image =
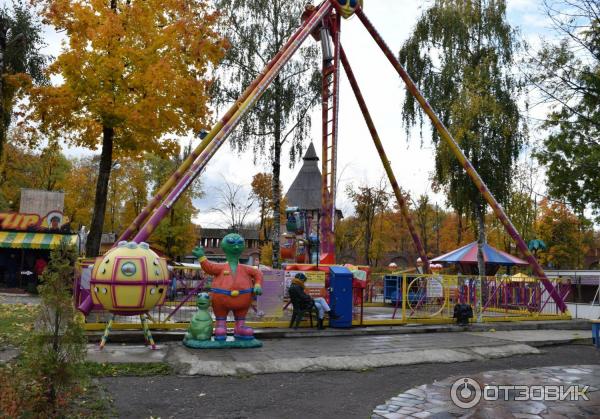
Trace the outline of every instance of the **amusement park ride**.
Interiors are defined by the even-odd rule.
[[[160,189],[149,203],[119,238],[117,242],[129,242],[113,249],[96,260],[91,280],[90,293],[79,308],[85,313],[98,303],[106,310],[118,314],[123,313],[140,314],[149,310],[161,300],[154,292],[164,297],[164,261],[155,255],[136,257],[136,253],[153,252],[145,247],[139,249],[135,244],[143,245],[185,190],[200,173],[244,116],[250,111],[280,71],[309,36],[321,42],[323,54],[322,85],[322,206],[320,218],[320,264],[335,264],[334,218],[335,206],[336,165],[338,142],[338,119],[340,80],[340,68],[344,68],[384,167],[426,273],[430,272],[429,261],[410,216],[407,202],[399,187],[368,109],[341,43],[341,21],[355,15],[365,27],[432,122],[443,141],[445,141],[494,212],[554,301],[561,312],[567,311],[567,306],[503,210],[450,133],[435,113],[414,82],[364,13],[362,0],[324,0],[317,6],[307,5],[299,28],[221,119]],[[120,298],[135,301],[125,308],[119,309],[117,303]],[[102,295],[107,286],[112,292],[112,300]],[[114,252],[118,260],[109,261]],[[138,268],[133,274],[132,263]]]

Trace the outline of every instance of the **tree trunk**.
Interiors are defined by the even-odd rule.
[[[462,215],[461,213],[457,211],[457,241],[456,243],[458,247],[461,244],[462,240],[462,231],[463,227],[462,222]]]
[[[370,247],[372,234],[371,233],[371,221],[369,220],[368,219],[365,228],[365,244],[364,249],[365,263],[370,266],[369,253]]]
[[[477,322],[482,322],[482,285],[486,274],[484,256],[485,234],[485,205],[480,203],[477,207],[476,214],[478,225],[478,251],[477,255],[479,278],[478,276],[476,293],[477,293],[476,311],[477,315]]]
[[[3,76],[5,72],[4,58],[6,50],[7,36],[8,26],[3,24],[0,30],[0,167],[3,167],[4,160],[3,159],[3,151],[6,140],[6,135],[8,128],[8,124],[10,121],[10,115],[7,116],[8,110],[4,108],[5,102],[8,103],[6,96],[5,87]]]
[[[281,141],[282,129],[281,124],[283,115],[282,106],[280,99],[283,95],[278,95],[275,101],[274,118],[274,135],[272,173],[273,177],[272,181],[273,195],[273,244],[272,248],[273,268],[280,269],[280,229],[281,210],[280,205],[281,201],[280,190],[280,177]],[[277,78],[274,86],[278,92],[282,90],[279,78]]]
[[[440,256],[440,231],[441,227],[440,212],[439,207],[436,203],[436,256]]]
[[[94,208],[90,229],[86,245],[86,257],[94,257],[99,255],[102,234],[107,201],[108,187],[112,164],[112,160],[114,133],[114,129],[109,127],[103,127],[103,134],[102,150],[100,160],[99,171],[96,188]]]

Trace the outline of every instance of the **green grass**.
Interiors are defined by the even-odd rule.
[[[91,377],[108,377],[131,376],[143,377],[150,376],[156,376],[171,375],[173,371],[172,367],[165,363],[107,363],[85,362],[84,367],[85,372]]]
[[[21,304],[0,304],[0,345],[4,346],[8,345],[19,346],[24,342],[29,333],[33,328],[38,309],[38,306]]]

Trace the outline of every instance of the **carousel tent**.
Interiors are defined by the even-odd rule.
[[[473,242],[460,248],[435,258],[431,260],[431,263],[440,263],[446,265],[451,264],[455,264],[459,266],[460,270],[463,274],[477,274],[477,264],[478,242]],[[483,254],[486,267],[486,275],[494,275],[501,266],[509,267],[516,266],[527,266],[528,262],[497,249],[486,243],[483,248]]]

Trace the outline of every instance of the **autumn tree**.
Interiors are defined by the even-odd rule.
[[[95,184],[97,180],[98,170],[98,159],[91,157],[84,157],[71,160],[71,169],[65,178],[63,191],[65,192],[65,198],[64,203],[65,207],[64,212],[71,222],[72,228],[78,228],[82,226],[89,228],[92,219],[94,196],[94,189],[90,186]]]
[[[55,144],[51,144],[40,151],[31,149],[11,140],[12,131],[5,146],[5,153],[6,161],[2,168],[1,176],[3,180],[0,184],[0,210],[19,210],[20,192],[22,188],[39,189],[50,191],[59,191],[65,187],[65,182],[71,168],[70,162]]]
[[[543,200],[540,206],[540,216],[537,223],[538,235],[547,245],[547,250],[538,252],[543,263],[552,268],[559,269],[572,269],[583,268],[582,264],[590,243],[594,238],[588,221],[577,216],[563,202]]]
[[[37,183],[35,188],[49,191],[61,190],[64,186],[66,177],[71,168],[71,163],[62,152],[58,143],[51,141],[41,152],[36,160],[36,169],[38,173],[36,177]]]
[[[101,150],[95,193],[94,208],[86,249],[87,256],[98,255],[105,214],[109,180],[114,157],[139,157],[143,151],[161,155],[174,154],[178,151],[175,136],[196,132],[208,124],[209,111],[207,101],[211,79],[206,75],[223,55],[224,43],[214,29],[217,16],[205,0],[118,0],[83,2],[72,0],[38,0],[42,16],[59,31],[63,31],[69,40],[63,51],[49,67],[48,76],[60,77],[60,85],[38,87],[31,91],[30,116],[50,138],[62,138],[71,145]]]
[[[600,151],[600,5],[597,1],[544,0],[543,4],[549,21],[559,41],[544,41],[539,51],[530,56],[530,82],[540,99],[552,108],[542,126],[549,132],[537,154],[539,161],[547,166],[548,187],[551,197],[567,201],[581,215],[588,206],[592,209],[596,218],[600,221],[600,178],[598,167]]]
[[[26,89],[31,83],[44,84],[48,80],[43,71],[48,59],[40,51],[43,44],[41,26],[32,10],[20,0],[14,0],[10,9],[6,3],[0,10],[0,162],[4,155],[4,148],[6,143],[8,130],[14,115],[14,108],[19,98],[26,93]]]
[[[272,85],[232,135],[232,143],[240,153],[252,148],[256,161],[265,155],[272,166],[272,185],[274,222],[273,235],[273,259],[277,268],[279,257],[280,216],[281,212],[280,199],[281,194],[280,171],[282,149],[288,145],[292,165],[301,155],[303,141],[310,135],[310,109],[317,103],[321,89],[318,67],[318,50],[313,44],[301,48],[273,81]],[[246,87],[256,78],[269,61],[284,45],[287,40],[300,25],[300,18],[304,10],[305,2],[293,2],[281,0],[216,0],[217,7],[224,15],[227,34],[231,46],[224,60],[225,75],[217,90],[219,103],[234,102]]]
[[[363,234],[362,246],[365,263],[371,264],[373,258],[372,247],[374,239],[376,226],[375,222],[377,215],[382,213],[388,208],[391,193],[387,192],[385,183],[382,180],[378,186],[370,186],[366,185],[355,187],[352,185],[348,185],[346,191],[348,198],[353,202],[357,220],[361,226]]]
[[[253,176],[251,185],[252,189],[252,194],[258,205],[260,213],[259,229],[261,238],[263,240],[267,240],[269,236],[267,229],[267,219],[271,216],[273,207],[272,179],[272,175],[268,173],[258,173]]]
[[[203,196],[202,185],[199,179],[195,179],[169,211],[169,215],[163,219],[149,240],[151,244],[172,258],[187,254],[197,245],[197,234],[196,227],[193,223],[193,218],[197,215],[197,211],[192,201]],[[154,193],[181,164],[191,151],[191,147],[185,147],[173,158],[169,159],[147,154],[145,160],[147,164],[147,177],[150,181],[150,187]]]
[[[121,218],[121,226],[129,225],[142,211],[148,202],[148,195],[149,191],[152,186],[148,181],[150,177],[144,160],[134,159],[128,159],[121,162],[122,169],[117,179],[115,179],[115,188],[118,188],[117,183],[120,183],[122,190],[121,195],[123,199]],[[174,167],[172,163],[166,167]],[[195,193],[201,192],[197,189]]]
[[[526,130],[518,108],[519,86],[511,71],[514,63],[515,33],[506,20],[506,0],[480,0],[467,2],[455,0],[434,0],[432,6],[422,14],[410,38],[401,47],[399,58],[458,143],[498,201],[505,205],[509,196],[514,164],[525,140]],[[434,184],[445,189],[449,204],[460,214],[466,210],[477,219],[480,248],[484,245],[486,203],[478,190],[444,141],[440,143],[437,131],[432,126],[432,138],[436,148]],[[403,104],[402,119],[407,125],[407,130],[416,125],[424,126],[424,113],[412,95],[408,91]],[[483,257],[480,256],[480,271],[483,271]]]

